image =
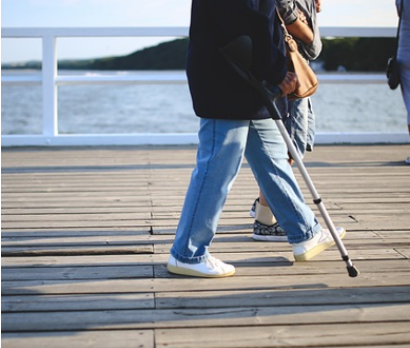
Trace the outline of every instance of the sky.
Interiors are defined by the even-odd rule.
[[[1,0],[1,28],[16,27],[30,28],[35,27],[122,27],[189,26],[191,0]],[[357,26],[367,27],[371,26],[392,27],[397,26],[397,16],[395,8],[395,0],[322,0],[322,11],[319,16],[319,26]],[[128,54],[144,47],[148,47],[164,41],[172,40],[172,38],[60,38],[58,42],[58,59],[85,59]],[[2,63],[32,60],[39,60],[41,56],[41,39],[1,39],[1,57]]]

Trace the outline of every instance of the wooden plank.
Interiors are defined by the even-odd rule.
[[[131,278],[139,278],[152,276],[152,265],[144,265],[136,260],[132,266],[131,263],[118,266],[101,266],[81,265],[69,267],[55,267],[43,266],[35,264],[35,260],[32,260],[31,267],[25,268],[3,267],[2,272],[2,281],[21,280],[37,280],[100,279]],[[290,276],[295,275],[336,274],[344,276],[346,273],[345,265],[341,262],[318,261],[307,263],[295,263],[288,261],[278,261],[272,264],[245,261],[236,267],[236,276],[240,277],[245,276],[267,276],[286,275]],[[363,273],[372,273],[403,272],[410,271],[410,263],[406,258],[401,260],[384,260],[380,263],[372,261],[364,260],[354,261],[357,268]],[[169,278],[171,274],[167,271],[165,263],[154,266],[155,274],[155,278]],[[149,264],[149,260],[145,260],[145,264]]]
[[[362,345],[354,345],[355,348],[370,348],[368,347],[375,348],[409,348],[409,346],[407,343],[401,344],[394,344],[396,343],[392,344],[384,345],[385,344],[380,345],[376,344],[376,345],[373,344],[370,346],[366,344]],[[350,348],[353,346],[344,346],[338,345],[337,348]]]
[[[73,228],[80,228],[123,227],[134,227],[138,228],[146,226],[152,226],[158,234],[167,234],[171,228],[175,231],[179,219],[169,220],[138,220],[129,215],[129,219],[125,220],[120,219],[89,221],[88,219],[68,221],[64,220],[60,221],[27,221],[3,222],[2,225],[6,230],[15,229],[27,229],[34,228],[38,229]],[[344,217],[342,219],[333,218],[333,222],[337,225],[342,225],[348,230],[373,230],[377,229],[388,230],[407,230],[409,221],[407,217],[395,215],[392,221],[372,219],[371,217],[361,218],[361,221],[354,220],[348,217]],[[218,228],[218,232],[238,231],[243,230],[252,231],[252,221],[247,217],[243,219],[243,225],[237,219],[233,220],[222,220]],[[326,226],[322,221],[321,223],[324,227]],[[320,221],[321,216],[317,216]]]
[[[234,247],[238,253],[243,252],[254,252],[258,251],[263,252],[268,252],[272,250],[279,251],[285,251],[290,249],[289,243],[275,243],[275,244],[267,242],[254,242],[248,234],[249,240],[244,242],[228,243],[212,243],[212,251],[220,253],[232,251]],[[396,239],[372,239],[367,239],[362,240],[348,239],[344,239],[345,246],[353,253],[357,253],[358,250],[364,250],[368,249],[372,250],[381,249],[396,248],[405,247],[410,245],[410,240],[398,238]],[[171,249],[172,243],[166,244],[162,244],[154,245],[156,254],[165,254]]]
[[[26,208],[22,207],[12,208],[2,208],[2,216],[11,215],[24,215],[31,214],[35,215],[62,214],[98,214],[111,213],[109,214],[118,213],[147,213],[152,211],[152,207],[149,205],[145,206],[133,207],[126,206],[122,207],[114,207],[110,206],[104,207],[91,207],[93,206],[85,207],[51,207],[47,208],[35,207]]]
[[[23,206],[28,207],[32,206],[33,207],[45,206],[54,207],[59,205],[66,206],[81,206],[85,204],[92,205],[100,203],[101,204],[96,206],[103,206],[108,203],[119,206],[121,204],[136,205],[134,206],[143,205],[150,205],[151,201],[147,199],[145,195],[139,197],[134,194],[127,195],[113,194],[108,195],[106,194],[97,195],[78,192],[74,198],[72,193],[63,198],[61,194],[56,194],[54,198],[49,194],[36,194],[27,201],[26,194],[21,194],[17,197],[12,197],[8,198],[2,196],[2,203],[7,207],[19,207]],[[17,201],[21,205],[16,205]],[[182,197],[177,199],[184,199]]]
[[[94,233],[86,233],[89,231],[77,232],[56,231],[49,233],[33,230],[26,233],[20,232],[4,232],[2,235],[2,246],[51,246],[92,245],[116,245],[139,244],[149,244],[156,243],[156,250],[160,250],[161,245],[166,243],[171,244],[174,238],[169,236],[146,233],[137,233],[133,231],[115,231],[110,234],[106,233],[99,235],[95,235],[100,231],[94,231]],[[371,231],[349,231],[343,241],[353,244],[384,243],[388,242],[400,244],[404,242],[410,241],[410,237],[407,232],[402,231],[386,232],[382,235],[380,233]],[[264,242],[254,241],[251,236],[251,231],[247,235],[237,234],[229,234],[217,233],[213,241],[215,245],[243,246],[247,246],[252,249],[253,247],[264,248],[267,244],[270,249],[284,246],[289,249],[288,243],[284,242]]]
[[[2,229],[2,237],[9,238],[26,238],[30,239],[34,237],[45,238],[49,238],[57,236],[64,237],[76,237],[99,236],[102,238],[106,236],[114,236],[150,235],[150,228],[145,226],[146,227],[102,227],[97,229],[84,227],[59,229],[60,228],[30,229]]]
[[[99,236],[97,231],[91,236],[85,232],[76,233],[72,232],[68,233],[51,233],[43,237],[37,237],[37,232],[30,233],[26,234],[17,232],[6,234],[2,238],[3,253],[10,248],[18,249],[17,247],[26,249],[35,248],[53,247],[118,246],[134,245],[132,246],[154,245],[156,254],[168,254],[174,238],[165,235],[133,234],[133,232],[115,235],[104,234]],[[213,252],[230,252],[234,247],[237,252],[253,252],[258,251],[262,252],[277,251],[289,251],[290,247],[287,242],[278,243],[254,241],[249,233],[241,235],[220,234],[214,239],[212,248]],[[383,249],[410,245],[410,236],[397,234],[389,238],[378,236],[371,232],[349,232],[344,239],[345,245],[352,249],[360,250],[381,248]]]
[[[371,323],[379,328],[380,321],[390,333],[399,332],[404,333],[404,325],[407,329],[407,338],[410,338],[410,333],[408,329],[410,321],[410,304],[377,304],[369,305],[357,304],[353,306],[346,305],[334,306],[303,306],[261,307],[250,308],[238,306],[232,308],[214,309],[200,308],[196,309],[160,310],[153,309],[127,310],[50,312],[44,313],[35,312],[19,313],[2,313],[2,328],[3,332],[51,331],[97,329],[102,330],[121,329],[184,328],[193,328],[188,335],[192,337],[197,329],[208,327],[219,328],[223,327],[227,328],[235,326],[252,326],[261,327],[268,325],[323,324],[338,324],[333,326],[338,326],[344,323]],[[390,326],[385,326],[386,321],[394,323]],[[402,340],[396,343],[404,343]],[[314,334],[318,334],[318,330]]]
[[[382,238],[401,238],[405,240],[406,240],[410,239],[410,238],[409,234],[407,230],[399,230],[397,231],[374,231],[374,233]]]
[[[177,348],[188,348],[192,347],[203,348],[223,347],[238,348],[245,347],[249,348],[254,347],[328,347],[339,346],[340,344],[352,346],[362,345],[366,346],[381,345],[410,344],[410,336],[408,328],[409,322],[400,322],[390,326],[383,323],[373,324],[342,323],[337,325],[313,325],[306,326],[300,325],[276,326],[242,327],[220,328],[199,328],[195,330],[185,329],[178,329],[158,330],[155,335],[156,347]]]
[[[155,301],[153,293],[137,293],[135,294],[105,294],[85,295],[81,294],[71,295],[58,295],[2,296],[2,313],[11,312],[38,312],[61,311],[105,310],[134,309],[151,309],[155,308]]]
[[[47,192],[50,188],[67,193],[75,188],[79,191],[98,191],[105,187],[110,191],[126,192],[125,188],[145,190],[149,188],[157,194],[161,194],[187,188],[193,166],[190,170],[168,168],[168,176],[155,174],[155,168],[146,171],[146,174],[131,172],[127,174],[116,172],[111,173],[99,171],[92,175],[84,171],[80,173],[74,173],[62,176],[63,172],[53,176],[43,173],[36,176],[27,174],[3,173],[2,187],[10,194],[21,192],[34,193],[39,189]],[[407,187],[400,188],[401,184],[408,182],[407,171],[400,172],[396,168],[388,175],[381,173],[375,174],[368,171],[338,174],[338,168],[333,172],[329,169],[317,171],[308,170],[316,185],[321,191],[334,194],[339,193],[348,195],[352,194],[373,192],[388,197],[389,189],[398,194],[404,194],[410,192]],[[250,170],[242,167],[239,175],[235,181],[231,191],[234,196],[255,194],[256,182]],[[296,168],[294,174],[304,192],[309,192]],[[173,184],[166,186],[160,184],[165,182]],[[386,184],[391,178],[396,179]],[[239,189],[242,185],[243,190]]]
[[[288,246],[288,251],[279,251],[279,247],[272,246],[273,251],[267,252],[251,252],[253,251],[248,252],[244,251],[240,253],[229,252],[221,253],[215,252],[214,255],[226,262],[240,265],[242,263],[248,263],[252,262],[259,263],[264,262],[269,264],[270,263],[287,261],[294,262],[293,254]],[[373,259],[373,260],[396,259],[404,259],[405,257],[399,252],[393,249],[352,249],[348,251],[352,260]],[[339,260],[342,263],[340,254],[337,248],[334,247],[316,256],[312,261],[306,262],[306,264],[313,263],[317,261],[335,261]],[[164,264],[168,261],[168,254],[155,254],[155,261]],[[278,251],[274,250],[278,247]]]
[[[2,281],[25,280],[67,280],[96,279],[114,279],[137,278],[152,278],[154,275],[153,266],[143,265],[134,265],[132,266],[110,267],[82,267],[60,268],[56,267],[52,268],[37,268],[3,268],[1,274]]]
[[[114,266],[142,264],[157,265],[166,264],[169,256],[169,253],[149,255],[150,254],[122,255],[76,256],[53,256],[39,256],[34,258],[20,257],[7,257],[2,260],[2,267],[64,267],[87,266]],[[283,266],[284,264],[288,266],[294,264],[293,252],[289,251],[256,252],[226,253],[213,253],[213,255],[229,263],[232,263],[238,266],[263,263],[268,266],[274,267],[276,263]],[[351,250],[349,254],[353,260],[391,260],[408,259],[401,253],[392,249],[376,249],[372,250]],[[319,255],[313,260],[309,262],[299,263],[310,267],[317,261],[339,261],[340,264],[344,265],[338,250],[333,248]]]
[[[156,309],[172,308],[179,309],[186,308],[221,308],[236,307],[239,303],[241,307],[290,306],[299,304],[308,305],[342,305],[365,304],[374,303],[372,304],[389,303],[395,304],[402,303],[410,303],[410,286],[404,286],[398,287],[389,286],[385,287],[372,287],[337,289],[328,289],[312,290],[306,289],[300,290],[294,289],[285,291],[279,290],[274,290],[224,291],[223,293],[219,291],[183,292],[174,292],[156,293]]]
[[[44,192],[24,193],[26,192],[18,193],[6,193],[2,194],[2,201],[6,203],[12,201],[26,198],[32,201],[41,201],[43,200],[52,201],[79,202],[90,199],[98,199],[100,198],[104,200],[117,199],[125,199],[137,202],[144,202],[149,203],[146,195],[150,194],[150,190],[148,187],[144,190],[140,189],[136,190],[127,190],[123,192],[110,193],[104,192],[97,192],[77,191],[75,198],[72,192]]]
[[[6,206],[8,202],[30,198],[30,201],[41,201],[46,199],[53,202],[80,202],[89,199],[100,199],[106,201],[112,198],[137,202],[147,202],[147,195],[149,195],[159,203],[165,199],[169,202],[178,202],[185,197],[188,181],[177,190],[176,188],[168,192],[162,190],[157,193],[148,187],[144,189],[139,188],[120,191],[119,190],[108,193],[104,191],[98,192],[83,190],[78,190],[73,198],[73,192],[34,192],[30,193],[24,192],[8,192],[2,193],[2,200]],[[344,191],[331,193],[330,191],[321,192],[325,202],[342,204],[351,203],[355,204],[360,203],[375,202],[387,204],[404,204],[408,205],[410,201],[409,193],[401,191],[396,192],[390,188],[390,191],[385,193],[369,192],[369,189],[364,192],[355,192],[349,195]],[[230,195],[229,203],[241,203],[244,199],[249,197],[251,205],[253,200],[257,195],[256,187],[246,198],[243,194],[235,196],[233,191]],[[302,190],[308,202],[312,199],[306,190]]]
[[[150,254],[137,254],[135,255],[109,255],[87,256],[53,256],[55,257],[47,256],[41,256],[29,258],[30,257],[8,257],[2,259],[2,268],[17,267],[80,267],[103,266],[125,266],[150,265],[154,264],[154,255]]]
[[[140,220],[136,220],[131,218],[128,220],[117,220],[95,221],[49,221],[27,222],[5,222],[1,224],[7,229],[21,229],[36,228],[40,229],[55,228],[84,228],[117,227],[135,227],[137,228],[151,225],[151,221]]]
[[[117,213],[95,214],[88,214],[84,213],[80,214],[53,214],[31,215],[27,214],[21,215],[22,214],[8,215],[2,215],[2,222],[17,222],[24,221],[37,222],[41,221],[41,222],[58,220],[59,221],[70,221],[74,220],[95,221],[118,220],[127,220],[131,219],[140,220],[146,220],[151,219],[151,212],[140,212],[136,211],[132,213]]]
[[[68,187],[64,187],[61,185],[30,186],[30,189],[21,189],[18,184],[3,186],[2,191],[3,198],[6,203],[14,199],[18,199],[24,195],[28,195],[31,198],[38,198],[38,195],[43,195],[49,197],[54,200],[58,200],[60,194],[61,196],[68,197],[79,192],[86,193],[93,197],[103,196],[105,194],[113,195],[130,196],[134,193],[138,193],[147,195],[151,194],[156,198],[162,198],[183,197],[187,188],[188,181],[178,186],[175,185],[170,189],[163,188],[162,190],[150,187],[140,187],[125,183],[112,188],[109,184],[105,185],[93,186],[92,182],[88,186]],[[397,187],[392,186],[382,189],[375,189],[376,182],[373,185],[344,188],[340,183],[337,183],[337,189],[328,186],[335,185],[335,182],[329,182],[325,188],[317,184],[317,190],[320,190],[322,196],[329,200],[337,200],[342,197],[350,200],[356,197],[365,198],[371,202],[377,202],[379,198],[383,201],[390,197],[396,197],[401,201],[408,202],[406,199],[409,193],[405,188],[399,186],[407,184],[403,179],[403,182],[396,182]],[[232,203],[236,202],[240,199],[247,200],[251,203],[257,194],[257,187],[239,193],[233,188],[229,196]],[[311,198],[308,190],[302,188],[302,192],[307,199]],[[242,185],[248,185],[245,181]],[[390,199],[386,202],[392,202]]]
[[[396,251],[408,259],[410,259],[410,248],[397,248]]]
[[[7,236],[2,235],[2,246],[7,247],[20,247],[27,246],[25,247],[66,246],[95,246],[108,245],[151,244],[156,241],[160,242],[161,241],[148,233],[140,234],[135,234],[131,232],[128,234],[115,234],[100,236],[102,235],[88,235],[84,232],[74,234],[68,233],[54,233],[46,237],[42,237],[37,231],[30,234],[23,234],[19,237],[19,233],[15,233],[11,238],[9,233]]]
[[[2,206],[9,208],[23,208],[21,207],[30,208],[53,208],[60,207],[65,208],[65,207],[69,208],[73,207],[78,208],[84,208],[88,209],[89,207],[93,208],[98,207],[135,207],[135,210],[137,210],[141,207],[151,206],[151,201],[138,201],[131,198],[127,199],[121,198],[116,199],[115,197],[105,198],[101,197],[101,199],[94,199],[64,200],[53,200],[42,199],[26,201],[22,198],[18,200],[13,200],[9,202],[2,202]]]
[[[2,207],[9,209],[29,208],[32,209],[51,209],[60,208],[76,209],[81,208],[85,210],[98,208],[105,209],[112,207],[117,208],[135,208],[135,212],[148,206],[152,206],[152,211],[157,211],[161,212],[165,209],[179,212],[182,206],[184,195],[181,195],[176,201],[159,200],[152,203],[147,201],[139,201],[129,197],[116,198],[112,196],[104,198],[93,198],[74,200],[57,200],[39,199],[25,202],[24,198],[11,200],[7,202],[2,201]],[[341,202],[340,200],[332,201],[325,200],[325,206],[330,211],[345,209],[347,214],[353,214],[359,209],[370,209],[374,206],[376,215],[381,208],[384,211],[397,209],[404,210],[408,210],[410,203],[402,202],[373,202],[369,201],[357,203],[353,200],[346,202]],[[228,201],[224,207],[225,211],[238,211],[239,208],[246,215],[256,195],[253,195],[248,198],[242,198],[231,203]],[[309,201],[307,202],[313,210],[318,211]]]
[[[275,289],[305,289],[340,288],[349,288],[387,286],[405,286],[410,285],[409,272],[362,274],[356,278],[349,278],[347,274],[342,275],[338,274],[332,276],[328,274],[307,275],[291,277],[286,275],[267,276],[233,277],[221,279],[199,279],[191,277],[179,277],[175,276],[165,279],[158,278],[150,279],[125,279],[83,280],[79,281],[69,280],[64,281],[56,280],[2,281],[2,295],[11,295],[50,294],[87,294],[106,293],[161,292],[204,291],[252,290]]]
[[[2,247],[2,257],[21,256],[52,256],[75,255],[106,255],[104,254],[113,255],[136,254],[154,254],[153,245],[131,245],[123,246],[114,245],[110,246],[71,246],[66,247],[62,246],[40,247]]]
[[[156,293],[154,303],[154,294],[133,294],[53,295],[2,296],[2,312],[49,312],[94,310],[145,309],[171,309],[232,308],[237,307],[240,302],[240,307],[274,307],[302,305],[317,306],[328,305],[382,304],[408,304],[410,295],[409,286],[400,287],[385,287],[348,289],[294,290],[275,290],[223,291],[174,292],[168,293]]]
[[[278,276],[276,275],[301,276],[319,274],[328,274],[345,276],[346,272],[345,263],[334,261],[318,261],[303,263],[294,262],[283,260],[285,261],[277,261],[273,263],[259,262],[241,262],[241,264],[236,264],[236,271],[235,276],[239,277],[248,276]],[[410,264],[408,259],[390,260],[385,260],[376,262],[373,260],[354,260],[354,263],[361,273],[369,273],[406,272],[410,271]],[[169,278],[170,276],[165,264],[154,266],[155,278]]]
[[[5,348],[70,348],[74,347],[79,348],[134,348],[136,347],[151,348],[155,347],[153,330],[138,330],[120,331],[116,330],[110,331],[94,331],[90,330],[85,332],[74,332],[66,331],[46,333],[47,332],[37,333],[2,333],[2,346]]]

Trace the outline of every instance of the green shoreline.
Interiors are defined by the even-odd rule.
[[[363,72],[378,72],[385,71],[388,58],[392,56],[395,51],[395,38],[340,38],[336,39],[323,39],[323,50],[317,61],[322,63],[324,71],[336,71],[341,67],[350,72],[358,71]],[[188,38],[183,38],[157,44],[158,45],[139,50],[125,56],[78,60],[60,60],[58,63],[58,69],[75,70],[181,70],[185,68],[185,65],[188,42]],[[2,64],[2,69],[6,70],[11,69],[41,69],[41,61],[29,61],[31,62],[13,63]]]

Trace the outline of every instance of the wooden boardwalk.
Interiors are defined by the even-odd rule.
[[[258,191],[249,167],[245,164],[230,194],[211,251],[218,257],[237,266],[237,275],[223,279],[201,279],[175,276],[167,273],[165,266],[195,158],[195,147],[172,147],[40,148],[2,149],[2,343],[5,348],[57,348],[64,347],[133,348],[318,347],[410,347],[410,167],[402,162],[410,153],[409,145],[379,146],[319,146],[306,159],[306,166],[336,225],[343,226],[349,231],[344,242],[361,274],[356,278],[349,278],[337,249],[328,250],[309,263],[294,263],[288,243],[254,242],[251,237],[252,220],[247,213]],[[311,203],[311,197],[295,168],[306,199]]]

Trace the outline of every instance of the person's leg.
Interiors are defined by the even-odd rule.
[[[410,115],[409,113],[408,120],[408,124],[409,122],[408,127],[409,135],[410,137]],[[410,165],[410,155],[406,160],[405,158],[405,163],[409,165]]]
[[[406,108],[407,114],[407,122],[409,134],[410,137],[410,44],[409,40],[401,40],[399,46],[397,54],[397,58],[399,63],[400,69],[400,86],[403,99]],[[408,164],[410,164],[410,156],[404,161]],[[402,32],[401,38],[404,38],[405,33]]]
[[[287,147],[274,121],[270,119],[265,120],[260,120],[251,122],[245,154],[246,158],[252,169],[259,186],[265,197],[273,213],[281,226],[288,234],[288,239],[290,243],[297,243],[311,238],[321,228],[310,208],[305,204],[304,199],[296,181],[291,167],[288,162]]]
[[[289,116],[285,120],[285,125],[289,134],[292,139],[297,150],[302,159],[308,147],[310,152],[313,148],[315,121],[312,106],[309,98],[303,98],[305,99],[300,99],[289,101]],[[255,240],[274,241],[281,241],[286,240],[283,230],[277,222],[276,218],[270,209],[261,189],[259,195],[259,200],[254,203],[255,207],[255,219],[253,231],[253,237]]]
[[[289,117],[285,118],[284,122],[287,130],[301,158],[303,158],[305,154],[307,146],[309,133],[309,98],[304,98],[300,99],[289,101]]]
[[[401,84],[400,86],[403,99],[406,108],[407,114],[407,122],[409,134],[410,137],[410,62],[401,62]]]
[[[315,123],[316,125],[315,118],[315,114],[313,108],[312,102],[310,97],[309,97],[305,99],[309,100],[308,101],[308,123],[307,138],[306,151],[311,152],[313,151],[315,136],[316,132],[315,130],[316,128]]]
[[[283,229],[280,226],[272,212],[269,206],[269,204],[266,200],[262,191],[260,191],[258,199],[254,202],[255,208],[255,213],[254,218],[252,238],[257,241],[283,242],[287,242],[287,236]]]
[[[266,199],[262,191],[260,189],[259,191],[259,198],[256,202],[255,207],[255,219],[261,223],[267,225],[272,225],[276,223],[276,219],[271,211],[269,207],[269,204]]]
[[[401,74],[401,90],[407,113],[407,122],[409,135],[410,137],[410,62],[406,62],[401,64],[404,68],[402,73]],[[405,163],[410,164],[410,155],[406,160],[405,158]]]
[[[306,261],[334,245],[335,243],[329,231],[321,228],[314,214],[305,202],[287,159],[287,147],[273,120],[251,121],[245,155],[248,162],[263,193],[280,225],[286,233],[288,240],[292,245],[293,253],[297,261]],[[337,228],[338,235],[343,238],[345,234],[344,228]]]
[[[193,172],[185,200],[171,253],[176,260],[191,264],[200,263],[208,258],[208,250],[217,228],[218,221],[229,191],[239,171],[242,162],[250,121],[240,121],[201,119],[196,167]]]

